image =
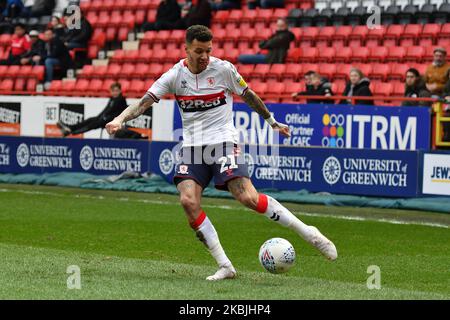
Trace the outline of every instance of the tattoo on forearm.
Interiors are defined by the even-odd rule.
[[[120,117],[123,119],[123,122],[126,122],[135,118],[136,118],[142,114],[150,107],[151,107],[154,102],[154,100],[150,97],[146,95],[138,102],[140,103],[136,104],[130,106],[124,110]]]
[[[254,92],[252,90],[248,89],[246,93],[242,96],[242,98],[247,105],[248,105],[265,119],[266,119],[270,117],[270,113],[266,106],[259,96]]]
[[[238,195],[239,195],[246,192],[243,181],[241,181],[243,180],[238,178],[238,179],[231,180],[229,183],[229,189],[231,190],[233,194]]]

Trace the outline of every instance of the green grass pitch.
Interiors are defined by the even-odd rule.
[[[426,212],[285,204],[306,223],[315,225],[336,243],[339,254],[338,261],[329,262],[294,233],[247,209],[232,200],[205,199],[203,207],[218,231],[223,246],[238,271],[237,279],[213,283],[207,282],[204,278],[216,271],[215,263],[189,227],[176,196],[138,193],[83,190],[66,188],[13,185],[0,185],[0,299],[450,299],[450,215]],[[273,275],[264,271],[258,262],[258,251],[262,243],[272,237],[284,237],[294,245],[297,255],[296,265],[285,275]],[[81,289],[67,289],[67,270],[70,265],[80,266]],[[381,289],[367,289],[368,269],[372,265],[379,266],[381,273]]]

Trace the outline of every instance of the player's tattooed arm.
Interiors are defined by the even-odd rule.
[[[144,95],[142,99],[136,104],[131,105],[124,110],[118,117],[118,120],[122,122],[123,123],[136,118],[138,117],[151,107],[155,101],[152,97],[146,94],[147,95]]]
[[[247,89],[245,93],[242,96],[242,98],[246,104],[247,104],[260,115],[265,119],[274,130],[278,130],[281,134],[285,136],[290,137],[290,130],[288,126],[282,123],[276,121],[271,115],[268,109],[264,103],[258,95],[250,89]]]
[[[242,97],[243,101],[265,119],[267,119],[271,117],[269,110],[261,99],[255,92],[250,89],[248,89],[244,94]]]

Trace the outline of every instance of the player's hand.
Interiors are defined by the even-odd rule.
[[[289,126],[286,125],[282,123],[277,122],[273,124],[272,127],[274,130],[278,130],[281,134],[287,137],[289,137],[291,136]]]
[[[108,133],[109,134],[111,135],[116,133],[116,132],[122,128],[122,122],[118,120],[115,117],[115,119],[108,123],[107,123],[105,127]]]

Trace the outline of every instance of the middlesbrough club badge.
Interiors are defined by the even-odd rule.
[[[214,77],[208,77],[207,80],[209,87],[214,87],[215,83],[215,81]]]

